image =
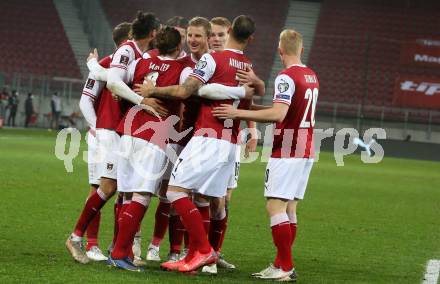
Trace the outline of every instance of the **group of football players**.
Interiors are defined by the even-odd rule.
[[[245,157],[257,148],[256,122],[276,122],[272,155],[266,170],[265,192],[273,239],[277,252],[274,264],[251,276],[258,278],[281,281],[295,281],[297,277],[292,259],[292,250],[297,228],[296,203],[303,198],[313,163],[313,127],[319,84],[314,72],[301,63],[302,35],[290,29],[281,31],[278,52],[285,69],[277,75],[272,107],[253,104],[252,97],[265,95],[265,83],[254,73],[252,63],[243,53],[252,40],[256,27],[253,18],[243,15],[237,17],[231,22],[222,16],[210,19],[195,17],[188,21],[181,17],[174,17],[162,25],[153,13],[139,12],[132,23],[120,23],[113,31],[113,37],[117,50],[99,61],[96,51],[90,54],[87,64],[90,70],[80,101],[80,107],[90,127],[88,134],[90,193],[73,231],[67,240],[66,245],[73,258],[80,263],[87,263],[91,260],[105,261],[108,265],[131,271],[143,271],[145,263],[141,256],[141,223],[153,197],[158,196],[153,235],[146,254],[146,261],[160,261],[159,248],[168,228],[170,247],[167,261],[161,263],[161,268],[169,271],[194,272],[201,268],[203,272],[217,274],[217,268],[234,269],[234,265],[226,261],[220,252],[226,232],[232,190],[236,188],[240,164],[240,144],[245,143]],[[101,209],[115,193],[114,214],[114,236],[106,257],[99,248],[98,237]],[[240,130],[240,120],[247,122],[247,132]],[[83,249],[83,237],[87,234],[87,246]]]

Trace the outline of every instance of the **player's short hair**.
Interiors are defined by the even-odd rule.
[[[165,27],[158,32],[155,39],[156,47],[159,51],[160,56],[161,55],[165,55],[170,54],[176,51],[178,47],[181,42],[181,36],[178,30],[173,27]]]
[[[231,27],[231,23],[227,18],[223,17],[215,17],[211,19],[210,23],[216,25],[221,26],[227,28]]]
[[[123,22],[119,24],[113,29],[113,31],[112,35],[114,43],[118,46],[123,42],[129,38],[129,34],[131,29],[131,23],[127,22]]]
[[[291,55],[296,55],[300,53],[302,48],[303,40],[302,34],[292,29],[284,29],[280,34],[280,46],[286,54]]]
[[[251,36],[252,36],[255,31],[256,27],[254,20],[249,16],[245,15],[240,15],[233,20],[231,34],[233,38],[237,41],[241,43],[243,43]]]
[[[131,33],[132,37],[136,40],[145,38],[154,30],[158,30],[160,27],[160,23],[157,17],[153,14],[140,11],[138,11],[135,19],[133,20],[132,25]]]
[[[211,25],[208,19],[204,17],[200,17],[198,16],[193,18],[189,21],[188,26],[201,27],[203,27],[205,31],[207,36],[209,37],[211,33]]]
[[[188,21],[186,18],[179,16],[175,16],[167,20],[167,22],[165,23],[167,26],[183,28],[186,29],[188,26]]]

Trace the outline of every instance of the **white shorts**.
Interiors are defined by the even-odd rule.
[[[237,188],[238,179],[239,177],[240,165],[241,145],[237,145],[239,144],[235,145],[236,149],[234,166],[229,178],[228,185],[227,189],[233,189]]]
[[[101,177],[109,178],[117,180],[117,168],[119,145],[120,141],[120,137],[115,131],[106,129],[97,129],[96,133],[97,137],[99,152],[100,159],[102,162],[101,169]]]
[[[192,190],[196,193],[213,197],[222,197],[226,195],[229,178],[234,166],[236,149],[235,151],[235,145],[225,140],[198,136],[194,136],[183,150],[174,166],[170,180],[169,185],[176,186]]]
[[[96,137],[89,133],[88,131],[87,136],[88,152],[87,150],[88,172],[89,184],[92,185],[99,185],[100,183],[100,177],[101,175],[100,170],[102,163],[100,163],[99,158],[98,147],[98,143]]]
[[[265,190],[264,197],[272,197],[290,200],[299,199],[303,199],[314,160],[305,158],[270,158],[266,169],[265,182]]]
[[[168,144],[167,145],[167,151],[166,151],[168,162],[166,171],[163,177],[163,180],[169,180],[171,175],[172,170],[175,162],[182,151],[184,147],[178,144],[172,143]]]
[[[166,169],[166,161],[167,161],[165,153],[160,147],[142,139],[126,135],[121,136],[120,149],[120,154],[118,162],[117,181],[118,179],[118,191],[123,192],[148,192],[153,194],[157,194],[164,173]]]

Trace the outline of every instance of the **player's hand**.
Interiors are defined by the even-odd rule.
[[[221,119],[236,119],[238,110],[231,105],[227,104],[222,104],[218,107],[215,107],[212,112],[213,116],[218,118]]]
[[[143,84],[135,84],[135,89],[134,87],[133,91],[145,98],[150,97],[153,89],[154,89],[154,85],[152,81],[147,79],[145,79]]]
[[[93,136],[94,137],[96,137],[96,130],[92,128],[89,129],[89,134]]]
[[[113,100],[117,101],[121,101],[121,97],[120,97],[117,95],[113,93],[111,93],[111,95],[113,99]]]
[[[259,79],[251,68],[248,68],[246,71],[242,70],[237,70],[236,76],[237,76],[238,81],[242,84],[256,84],[258,83],[260,79]]]
[[[248,158],[250,152],[254,152],[256,151],[258,139],[252,138],[251,139],[250,138],[246,144],[245,149],[244,158]]]
[[[99,60],[97,59],[99,59],[97,50],[98,49],[94,48],[93,52],[90,52],[88,58],[87,57],[87,62],[88,62],[93,59]]]
[[[252,99],[252,98],[255,93],[255,89],[249,84],[244,84],[243,86],[245,89],[245,99]]]
[[[146,111],[155,116],[160,115],[158,116],[165,117],[168,115],[168,110],[165,105],[164,102],[159,99],[153,98],[144,98],[141,102],[141,107]]]

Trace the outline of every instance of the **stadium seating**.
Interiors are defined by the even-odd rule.
[[[440,8],[440,1],[402,1],[392,0],[388,1],[368,0],[351,1],[347,0],[324,0],[321,7],[321,12],[310,56],[309,64],[319,75],[321,87],[320,101],[335,102],[392,107],[393,90],[395,81],[398,74],[440,76],[440,70],[431,68],[402,66],[399,62],[402,41],[409,38],[416,37],[435,36],[439,34],[440,19],[436,13]],[[402,115],[390,113],[392,117]]]
[[[0,42],[0,72],[10,74],[14,72],[23,73],[32,73],[38,75],[60,76],[74,78],[82,78],[79,68],[77,64],[55,7],[52,0],[33,1],[29,0],[18,0],[16,1],[0,1],[0,11],[2,11],[0,19],[0,36],[2,39]]]
[[[135,11],[140,10],[149,11],[153,12],[164,22],[173,16],[179,15],[188,18],[196,16],[203,16],[209,18],[217,16],[223,16],[232,20],[236,15],[245,14],[252,16],[256,22],[257,28],[254,41],[249,47],[247,54],[254,64],[256,71],[262,78],[267,79],[271,69],[277,45],[279,32],[283,28],[286,17],[289,4],[288,0],[257,1],[247,0],[238,1],[230,0],[226,0],[221,2],[192,0],[179,1],[167,0],[152,0],[148,1],[136,0],[130,0],[124,1],[123,8],[121,8],[121,2],[116,0],[106,0],[101,2],[110,22],[113,26],[123,21],[131,21],[135,16]],[[215,3],[215,9],[212,8]]]

